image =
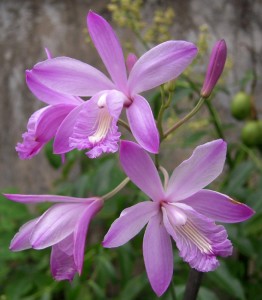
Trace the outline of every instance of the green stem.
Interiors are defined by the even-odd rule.
[[[173,282],[172,281],[169,288],[172,300],[176,300],[177,299],[175,291],[175,286]]]
[[[118,186],[108,193],[103,196],[102,197],[103,200],[105,201],[112,197],[116,194],[122,189],[124,188],[126,184],[131,180],[128,177],[124,179]]]
[[[201,97],[198,102],[197,104],[190,113],[189,113],[183,118],[176,123],[169,129],[164,133],[163,138],[163,139],[167,138],[167,136],[178,128],[182,125],[188,120],[194,116],[200,109],[204,103],[206,99]]]
[[[221,125],[221,121],[220,123],[219,117],[214,107],[210,101],[211,100],[207,100],[206,103],[205,103],[212,118],[212,121],[215,128],[219,137],[223,139],[225,139],[225,138]]]
[[[155,154],[155,165],[158,170],[159,168],[159,154]]]
[[[120,125],[126,129],[130,132],[131,132],[131,130],[129,126],[126,122],[121,119],[118,119],[118,121],[119,125]]]
[[[205,103],[212,118],[212,122],[214,126],[218,136],[222,139],[225,140],[225,138],[221,124],[219,117],[210,100],[206,100]],[[232,169],[234,164],[229,151],[227,151],[227,161],[230,168]]]
[[[257,167],[260,172],[262,172],[262,163],[255,154],[252,150],[253,149],[248,148],[246,145],[242,144],[240,145],[241,149],[243,149],[254,163],[256,167]]]
[[[157,121],[157,125],[159,132],[160,136],[160,140],[162,140],[164,138],[164,134],[162,124],[163,116],[164,112],[170,105],[172,98],[172,94],[173,93],[169,92],[168,100],[166,102],[165,99],[165,94],[163,86],[161,86],[161,97],[162,101],[160,109],[158,115]]]

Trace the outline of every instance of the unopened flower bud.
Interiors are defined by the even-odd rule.
[[[215,45],[212,50],[206,75],[204,83],[201,92],[201,96],[207,99],[210,95],[217,82],[221,75],[226,61],[227,53],[227,49],[226,44],[224,39],[217,41]]]
[[[165,92],[170,93],[174,92],[175,88],[175,86],[176,80],[174,80],[176,79],[172,80],[164,84],[164,88]]]
[[[130,74],[131,70],[138,59],[136,55],[133,53],[129,53],[126,60],[127,69]]]

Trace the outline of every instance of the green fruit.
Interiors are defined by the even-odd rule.
[[[250,96],[244,92],[238,92],[233,98],[232,102],[231,103],[231,113],[235,118],[239,120],[243,120],[244,119],[250,115],[251,107]]]
[[[53,144],[50,140],[50,142],[46,144],[45,149],[45,154],[50,164],[53,168],[58,169],[61,165],[62,164],[61,157],[62,156],[53,154]]]
[[[258,146],[262,141],[262,129],[261,124],[257,121],[250,121],[246,123],[242,130],[241,136],[243,143],[250,147],[254,146]]]

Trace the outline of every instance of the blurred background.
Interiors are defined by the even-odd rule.
[[[1,192],[36,194],[54,193],[77,196],[101,195],[113,189],[124,177],[117,163],[117,154],[90,162],[83,153],[73,152],[67,157],[67,163],[62,167],[59,157],[52,155],[52,144],[47,145],[44,151],[31,160],[23,161],[18,159],[15,147],[26,127],[28,119],[33,112],[44,105],[31,94],[25,83],[25,70],[30,69],[39,61],[46,59],[44,48],[48,48],[54,56],[68,56],[84,61],[104,71],[104,67],[89,38],[86,26],[86,15],[90,9],[106,18],[116,30],[124,48],[125,56],[131,51],[141,56],[149,48],[168,39],[187,40],[196,43],[200,50],[197,60],[178,81],[172,102],[172,111],[164,117],[167,128],[178,118],[186,114],[194,105],[205,74],[211,48],[216,40],[225,38],[228,48],[228,58],[224,74],[212,98],[212,107],[206,106],[190,122],[177,132],[174,139],[169,139],[162,145],[161,163],[170,171],[201,142],[221,137],[229,141],[232,161],[226,166],[226,173],[216,184],[216,188],[252,206],[258,212],[255,218],[245,223],[228,227],[230,237],[237,249],[232,259],[223,260],[219,269],[207,275],[204,279],[199,299],[257,299],[262,293],[262,245],[261,241],[262,225],[262,164],[261,155],[262,125],[258,123],[261,118],[262,66],[262,5],[260,0],[226,0],[212,1],[204,0],[162,1],[152,0],[142,1],[114,0],[110,1],[66,0],[22,0],[0,0],[0,89],[1,93],[0,108],[0,188]],[[102,212],[100,217],[92,226],[88,240],[84,274],[81,279],[76,278],[72,284],[53,282],[49,270],[49,249],[40,252],[31,250],[23,253],[10,253],[8,248],[11,238],[22,224],[42,212],[47,206],[27,207],[0,199],[0,300],[33,299],[156,299],[147,282],[142,261],[141,248],[142,234],[133,242],[120,249],[109,251],[101,249],[100,242],[112,222],[122,209],[145,197],[138,193],[133,185],[129,184],[126,190],[118,195]],[[175,283],[177,298],[181,299],[189,268],[179,259],[175,251]],[[146,96],[152,99],[152,108],[157,112],[159,91],[152,91]],[[168,292],[162,299],[172,299]]]

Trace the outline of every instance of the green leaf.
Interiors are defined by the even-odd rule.
[[[137,297],[142,290],[144,289],[148,282],[147,278],[145,274],[142,274],[133,278],[126,284],[122,290],[118,299],[121,300],[129,300],[138,299]]]
[[[235,299],[239,299],[243,300],[247,299],[245,297],[243,288],[239,280],[232,275],[229,271],[225,263],[223,262],[222,261],[220,267],[213,272],[208,272],[207,277],[212,281],[215,286],[219,288]]]

